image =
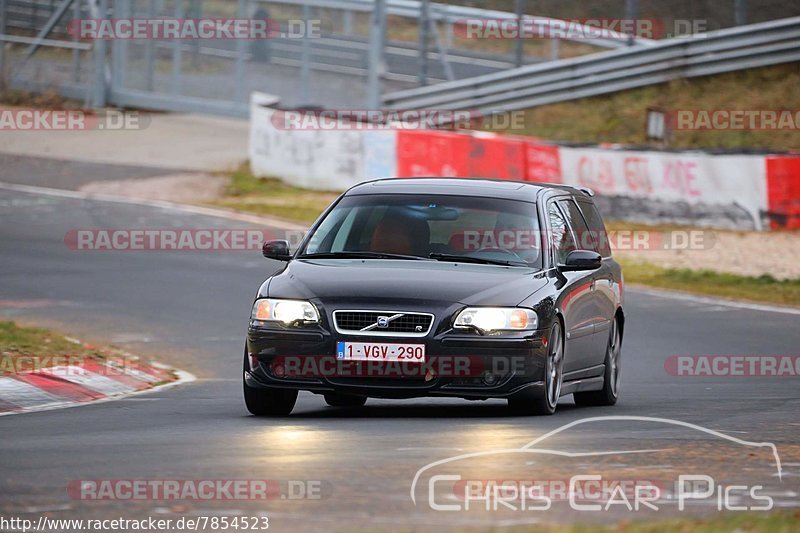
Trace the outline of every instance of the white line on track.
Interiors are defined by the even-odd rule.
[[[220,209],[178,203],[160,200],[150,200],[110,195],[89,193],[45,187],[33,186],[0,182],[0,189],[4,189],[23,193],[47,195],[66,198],[111,202],[173,210],[193,214],[217,217],[269,226],[284,230],[306,230],[306,226],[268,217],[253,215]]]
[[[702,296],[697,296],[681,292],[677,292],[657,289],[645,288],[641,286],[630,286],[627,291],[645,294],[658,297],[684,301],[693,303],[731,308],[758,311],[800,315],[800,309],[796,308],[776,306],[746,302],[713,298]]]

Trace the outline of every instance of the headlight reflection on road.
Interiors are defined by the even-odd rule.
[[[290,460],[301,456],[308,461],[317,452],[328,451],[335,447],[346,436],[340,436],[334,431],[317,429],[294,425],[284,425],[265,428],[259,432],[256,439],[263,448],[279,452],[272,457],[283,457]]]
[[[266,438],[272,443],[278,446],[285,446],[290,447],[305,444],[310,444],[314,442],[319,442],[320,433],[326,433],[323,431],[309,429],[301,426],[279,426],[270,428],[266,431],[267,435]]]

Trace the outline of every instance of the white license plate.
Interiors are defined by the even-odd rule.
[[[425,344],[371,343],[346,342],[337,342],[337,360],[365,361],[410,362],[421,363],[425,362]]]

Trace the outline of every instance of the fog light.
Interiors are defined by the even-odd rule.
[[[280,363],[273,362],[270,366],[271,373],[275,376],[280,378],[285,377],[286,374],[284,366]]]
[[[492,386],[496,384],[501,377],[488,371],[486,371],[482,374],[481,378],[484,384],[488,386]]]

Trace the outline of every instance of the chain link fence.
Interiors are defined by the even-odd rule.
[[[591,3],[550,0],[493,0],[438,3],[389,0],[381,21],[380,52],[376,55],[370,18],[376,2],[349,0],[0,0],[2,47],[0,55],[0,76],[10,88],[41,92],[52,91],[94,106],[107,104],[174,111],[194,111],[246,117],[248,96],[253,90],[273,94],[287,107],[307,106],[363,108],[370,104],[369,76],[372,69],[384,93],[504,71],[520,65],[594,53],[603,49],[590,43],[551,39],[535,39],[521,43],[506,39],[467,39],[460,33],[458,16],[445,16],[447,4],[505,11],[508,16],[531,13],[550,17],[657,18],[668,23],[677,18],[706,20],[708,29],[800,14],[800,4],[765,0],[597,0]],[[280,33],[268,39],[89,39],[70,29],[70,21],[89,19],[271,19]]]

